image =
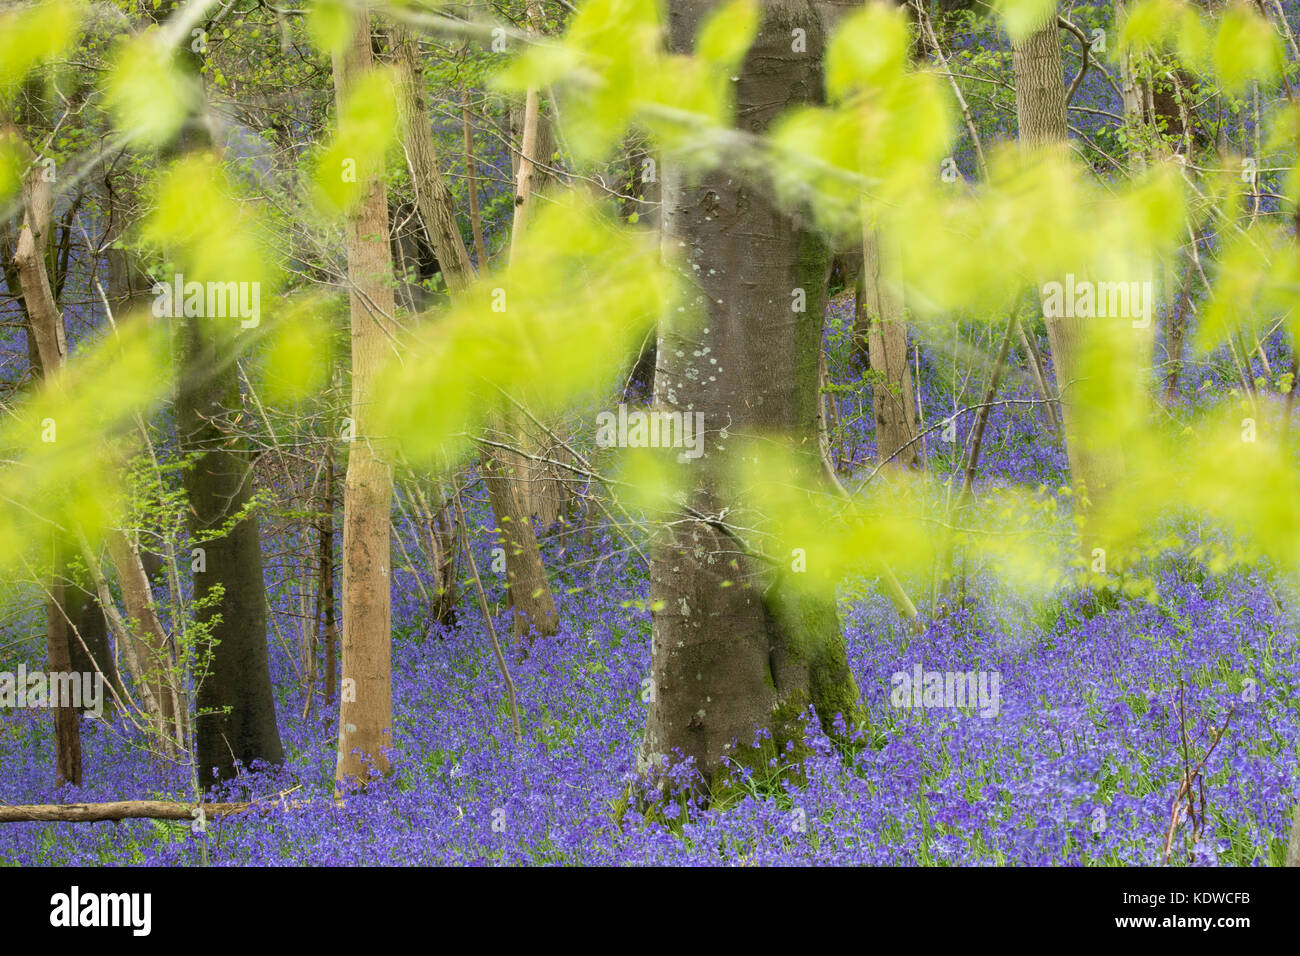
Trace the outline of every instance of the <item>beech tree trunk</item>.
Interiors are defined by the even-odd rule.
[[[388,240],[387,198],[381,169],[364,170],[366,194],[349,215],[347,243],[351,331],[353,441],[349,444],[344,496],[342,611],[342,680],[336,784],[341,791],[345,785],[364,786],[369,767],[384,775],[391,769],[386,751],[392,744],[391,637],[391,551],[392,455],[387,443],[371,431],[369,404],[375,377],[387,350],[386,324],[391,325],[395,307],[392,283],[393,267]],[[363,8],[353,13],[353,36],[347,47],[333,57],[336,99],[342,103],[361,76],[372,67],[370,14]]]
[[[692,276],[700,292],[688,312],[660,322],[654,404],[660,410],[704,414],[704,456],[694,461],[678,460],[691,508],[715,516],[725,509],[745,526],[743,499],[730,474],[737,461],[737,439],[760,433],[779,436],[808,457],[808,475],[821,475],[818,433],[818,366],[829,263],[827,247],[805,217],[778,209],[764,185],[750,184],[722,166],[690,177],[670,165],[663,176],[664,253]],[[648,777],[677,753],[693,759],[701,789],[726,785],[729,759],[765,766],[774,749],[800,738],[801,716],[811,704],[827,730],[841,713],[851,725],[857,715],[858,690],[848,666],[834,599],[807,597],[746,552],[716,523],[683,518],[660,527],[651,546],[652,678],[648,718],[638,769]],[[760,132],[787,108],[822,101],[822,34],[814,8],[805,0],[765,0],[763,24],[734,84],[739,115],[751,131]],[[700,18],[712,6],[703,0],[673,0],[669,5],[669,42],[673,52],[689,52]],[[793,29],[806,30],[807,53],[791,55]],[[806,295],[805,311],[794,311],[796,288]],[[756,729],[772,736],[754,751]]]
[[[247,767],[257,760],[278,765],[284,758],[277,724],[267,649],[267,605],[258,519],[249,513],[234,521],[247,507],[254,493],[248,446],[237,422],[243,405],[235,356],[238,324],[225,317],[188,317],[181,323],[178,347],[179,364],[176,417],[179,445],[193,465],[186,470],[184,483],[190,507],[189,525],[193,546],[202,550],[201,561],[192,561],[195,603],[203,601],[220,588],[220,599],[195,613],[199,622],[212,625],[208,634],[214,641],[206,672],[198,687],[196,705],[201,714],[195,727],[196,769],[200,785],[235,777],[237,762]],[[172,157],[212,148],[210,133],[202,115],[191,115],[167,151]],[[186,47],[178,54],[185,69],[198,76],[202,57]],[[175,15],[178,5],[172,4],[168,16]],[[224,534],[209,536],[229,526]]]

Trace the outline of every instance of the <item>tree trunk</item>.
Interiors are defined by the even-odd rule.
[[[916,468],[922,464],[919,444],[915,440],[918,433],[914,391],[908,358],[907,333],[900,290],[891,287],[889,280],[897,277],[897,268],[888,253],[887,240],[876,230],[864,229],[863,267],[857,279],[855,324],[861,337],[865,332],[872,375],[872,401],[878,461],[882,463],[890,461],[906,468]]]
[[[804,217],[777,209],[764,188],[742,182],[737,173],[720,167],[689,178],[671,166],[664,172],[664,255],[688,257],[699,292],[690,320],[678,314],[660,323],[655,403],[660,410],[704,414],[704,456],[678,464],[691,508],[714,516],[729,507],[743,526],[742,497],[731,476],[737,461],[739,435],[778,434],[808,458],[808,475],[821,474],[818,438],[818,364],[829,263],[827,248]],[[851,723],[857,715],[858,692],[847,662],[834,599],[795,592],[714,523],[686,519],[661,526],[651,547],[652,681],[648,716],[639,769],[647,776],[676,753],[693,760],[701,788],[726,784],[728,760],[766,763],[773,750],[798,739],[802,713],[812,704],[826,729],[840,713]],[[815,12],[805,0],[765,0],[763,25],[735,83],[738,111],[752,132],[760,132],[786,108],[822,101],[821,32]],[[700,0],[673,0],[669,6],[669,39],[673,52],[689,51],[700,19],[710,5]],[[791,30],[806,30],[807,54],[790,56]],[[796,288],[807,294],[805,311],[791,311]],[[751,749],[757,729],[772,735],[757,751]]]
[[[107,548],[110,560],[118,577],[129,631],[127,638],[133,646],[132,659],[138,663],[138,672],[132,676],[149,688],[145,699],[153,702],[152,714],[164,751],[171,756],[187,737],[184,722],[186,709],[175,673],[176,662],[171,643],[156,613],[151,588],[137,546],[124,531],[114,529],[107,534]]]
[[[319,532],[319,570],[318,601],[321,606],[323,649],[325,659],[324,696],[326,704],[332,703],[337,689],[337,631],[335,607],[334,568],[334,534],[335,478],[332,446],[325,463],[323,512]]]
[[[190,534],[201,559],[194,562],[194,603],[206,602],[217,587],[222,591],[218,600],[196,611],[196,621],[211,625],[210,636],[216,642],[197,694],[196,761],[201,784],[236,776],[236,760],[248,767],[254,759],[279,764],[284,756],[276,722],[267,648],[267,603],[257,518],[246,514],[223,534],[213,537],[248,507],[253,489],[247,445],[235,422],[242,406],[236,366],[230,359],[233,331],[227,319],[197,316],[186,321],[181,332],[183,373],[177,398],[177,425],[182,448],[192,460],[184,481],[190,506]]]
[[[395,307],[391,279],[393,268],[387,237],[388,225],[387,199],[381,169],[365,170],[366,194],[349,214],[347,249],[350,298],[352,377],[352,411],[355,439],[349,445],[344,497],[342,615],[343,619],[342,678],[336,786],[365,785],[368,763],[378,773],[387,774],[391,766],[386,751],[392,744],[391,638],[391,544],[392,458],[387,443],[371,431],[370,403],[377,373],[388,349],[384,323],[391,323]],[[364,8],[353,13],[353,36],[347,47],[333,57],[336,100],[343,102],[357,81],[372,66],[370,16]]]
[[[513,613],[513,633],[516,638],[554,635],[558,628],[558,616],[531,518],[521,502],[520,485],[528,480],[528,472],[519,467],[520,455],[493,448],[483,451],[481,464],[492,510],[497,521],[498,543],[505,551],[507,597]]]
[[[1122,452],[1095,440],[1075,397],[1085,371],[1084,359],[1088,346],[1090,320],[1077,317],[1049,317],[1046,323],[1055,372],[1070,466],[1076,489],[1076,501],[1098,505],[1123,476]],[[1060,41],[1054,8],[1040,27],[1021,40],[1013,42],[1013,66],[1016,84],[1016,102],[1020,142],[1026,148],[1058,147],[1064,150],[1067,138],[1066,98]]]
[[[488,256],[484,240],[478,194],[478,173],[474,149],[468,89],[462,92],[462,120],[469,212],[478,270],[482,272],[488,268]]]
[[[425,100],[424,75],[420,67],[416,42],[405,29],[396,28],[391,33],[399,80],[399,111],[402,143],[411,175],[419,215],[438,260],[446,286],[453,294],[466,288],[474,279],[474,272],[457,223],[450,193],[440,170]]]
[[[39,361],[39,376],[48,383],[52,382],[65,363],[67,352],[62,314],[55,300],[46,266],[45,255],[52,218],[53,197],[50,183],[42,179],[40,169],[34,167],[24,182],[22,192],[24,216],[18,236],[14,264],[17,271],[30,333]],[[65,585],[67,579],[64,549],[56,531],[51,537],[51,575],[47,582],[46,609],[48,665],[51,676],[70,673],[72,665],[70,623],[66,608]],[[57,786],[82,783],[82,751],[79,709],[65,703],[54,708]]]
[[[102,673],[106,688],[112,687],[121,697],[123,690],[108,638],[108,624],[104,610],[99,604],[91,581],[82,576],[71,576],[65,586],[65,607],[76,628],[69,641],[71,669],[74,673]],[[113,696],[105,689],[104,704],[106,709],[113,707]]]
[[[236,762],[249,766],[255,759],[278,765],[284,758],[277,725],[267,649],[267,604],[258,521],[252,514],[230,523],[248,507],[253,491],[248,446],[238,427],[242,404],[234,338],[238,325],[223,317],[189,317],[181,324],[176,415],[179,446],[190,462],[184,482],[190,508],[189,528],[194,547],[202,550],[202,561],[192,561],[195,603],[207,601],[218,587],[222,595],[196,613],[197,622],[210,626],[209,637],[214,640],[205,675],[198,686],[196,704],[201,716],[195,729],[196,771],[201,786],[236,776]],[[211,135],[201,115],[191,115],[165,153],[177,157],[211,148]],[[185,47],[178,53],[185,69],[197,77],[203,65],[201,55]],[[173,2],[167,16],[176,16],[179,6]],[[228,527],[223,535],[208,537]]]
[[[511,490],[520,513],[530,526],[532,534],[555,523],[565,511],[568,497],[567,474],[558,474],[562,469],[536,459],[545,458],[563,460],[566,452],[555,446],[547,433],[522,416],[510,413],[501,424],[526,455],[518,455],[499,449],[494,452],[496,470],[514,475]],[[555,142],[552,122],[542,109],[539,89],[529,88],[526,92],[522,112],[512,111],[512,126],[519,129],[520,147],[512,165],[515,178],[514,203],[510,251],[512,257],[531,217],[537,194],[546,187],[551,178],[544,166],[551,165]],[[540,4],[533,0],[526,0],[527,32],[533,36],[539,35],[543,28]],[[516,569],[515,578],[533,574],[528,567]],[[534,585],[550,589],[543,576]],[[549,592],[541,603],[553,605]],[[505,519],[498,513],[499,523]],[[557,423],[553,429],[563,428]]]

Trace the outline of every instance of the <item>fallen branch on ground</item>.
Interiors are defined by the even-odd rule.
[[[200,804],[149,800],[128,800],[102,803],[81,803],[46,805],[0,805],[0,823],[21,822],[96,822],[132,819],[195,820],[237,815],[251,811],[268,811],[276,809],[299,809],[323,805],[319,801],[314,804],[310,801],[268,801]],[[342,800],[334,800],[334,806],[345,806]]]

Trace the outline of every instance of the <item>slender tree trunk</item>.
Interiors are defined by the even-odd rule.
[[[513,633],[516,638],[554,634],[558,628],[558,616],[536,536],[533,482],[540,476],[537,467],[525,456],[500,448],[487,448],[480,461],[499,535],[499,545],[505,549],[508,599],[513,615]],[[527,222],[535,191],[540,187],[540,172],[535,165],[541,146],[542,121],[538,90],[528,89],[523,113],[520,151],[513,166],[516,178],[510,252],[512,260]],[[526,451],[537,450],[520,416],[511,409],[492,422],[502,443],[517,443]],[[527,3],[528,31],[536,34],[540,29],[540,7],[532,0]]]
[[[522,638],[530,633],[553,634],[557,626],[555,606],[534,532],[526,484],[532,473],[526,458],[500,449],[483,453],[482,465],[491,503],[502,536],[501,543],[506,552],[508,594],[514,613],[514,635]],[[450,196],[441,179],[426,120],[418,120],[424,113],[421,94],[407,93],[403,110],[404,141],[422,212],[428,207],[426,222],[455,223]],[[433,243],[453,295],[473,281],[474,273],[458,229],[434,229]],[[423,92],[412,44],[398,43],[398,60],[404,76],[403,89]],[[520,188],[526,188],[527,178],[522,163],[520,167]],[[520,228],[519,210],[524,206],[516,205],[515,231]],[[506,435],[521,435],[522,428],[511,428]],[[413,149],[422,139],[427,141]]]
[[[319,547],[318,552],[318,576],[317,601],[320,609],[317,616],[321,623],[322,646],[325,659],[324,696],[327,705],[333,701],[337,682],[337,641],[334,583],[334,542],[335,478],[332,446],[327,453],[324,469],[322,511],[318,526]]]
[[[1165,385],[1165,403],[1171,403],[1177,399],[1182,362],[1184,338],[1187,326],[1187,314],[1190,307],[1193,279],[1193,266],[1189,264],[1175,308],[1171,312],[1166,329],[1166,350],[1169,369]]]
[[[474,151],[469,100],[469,90],[462,92],[462,119],[469,211],[478,271],[485,271],[488,266],[488,257],[485,245],[478,195],[477,168]]]
[[[807,476],[821,475],[818,432],[818,365],[829,262],[826,246],[802,217],[779,210],[765,190],[746,183],[734,172],[721,167],[688,177],[669,165],[663,181],[665,256],[688,255],[699,291],[690,316],[661,321],[654,403],[661,410],[704,415],[704,457],[679,463],[691,508],[714,516],[729,508],[743,525],[743,496],[733,483],[741,435],[778,434],[808,459]],[[686,519],[661,526],[651,547],[652,686],[639,770],[649,776],[676,752],[693,759],[701,787],[723,785],[730,759],[766,764],[774,749],[799,739],[802,714],[810,704],[827,730],[840,713],[851,724],[857,715],[857,688],[847,662],[834,598],[809,596],[747,554],[715,523]],[[739,115],[758,133],[786,108],[822,100],[821,33],[815,11],[806,1],[765,0],[763,25],[735,83]],[[688,51],[707,4],[701,0],[672,0],[669,6],[669,44],[674,52]],[[807,53],[790,56],[793,29],[806,30]],[[806,310],[791,311],[794,289],[806,292]],[[757,728],[772,735],[757,753],[751,749]]]
[[[520,455],[494,448],[483,451],[481,464],[491,506],[497,522],[498,543],[505,551],[507,596],[513,615],[512,632],[516,638],[553,635],[558,630],[558,616],[531,517],[520,500],[519,486],[528,480],[528,472],[519,468]]]
[[[148,697],[154,704],[153,716],[164,751],[174,755],[177,746],[185,741],[184,713],[185,709],[174,672],[176,663],[170,642],[156,613],[150,585],[142,563],[138,548],[125,532],[114,529],[107,535],[107,551],[118,578],[129,631],[128,639],[133,646],[133,656],[140,670],[133,676],[148,687]]]
[[[988,383],[977,413],[964,465],[962,482],[957,499],[950,513],[955,517],[962,512],[971,499],[989,416],[1004,372],[1012,338],[1020,324],[1017,313],[1013,310],[1010,316],[991,370]],[[953,534],[949,532],[944,537],[942,564],[942,575],[945,581],[945,592],[952,583]],[[964,579],[962,591],[964,596]]]
[[[1120,61],[1121,85],[1125,131],[1128,148],[1128,160],[1129,176],[1135,178],[1141,176],[1150,164],[1148,149],[1150,131],[1144,118],[1143,101],[1144,89],[1137,77],[1134,64],[1134,53],[1130,50],[1123,54]],[[1154,298],[1155,286],[1154,282],[1155,270],[1150,253],[1142,250],[1133,263],[1133,275],[1124,278],[1150,284],[1152,291],[1149,321],[1145,328],[1135,329],[1131,333],[1137,341],[1137,353],[1134,359],[1136,373],[1132,400],[1145,404],[1150,391],[1154,356],[1157,307]],[[1115,23],[1123,22],[1126,12],[1126,0],[1114,0]]]
[[[1076,399],[1085,370],[1085,359],[1089,346],[1089,319],[1074,317],[1048,317],[1046,323],[1053,358],[1071,471],[1077,488],[1076,500],[1098,504],[1119,482],[1123,473],[1122,450],[1096,439],[1095,430],[1087,428],[1087,416]],[[1020,141],[1027,148],[1059,147],[1064,150],[1067,139],[1066,98],[1060,41],[1054,7],[1039,28],[1013,44],[1013,66],[1016,83],[1016,102]]]
[[[1026,331],[1025,322],[1017,322],[1017,329],[1021,344],[1025,352],[1026,362],[1038,394],[1043,403],[1044,414],[1053,429],[1059,428],[1060,422],[1057,413],[1058,402],[1047,379],[1044,363],[1036,341],[1036,335]]]
[[[344,496],[342,614],[343,618],[342,681],[336,785],[365,785],[368,764],[384,775],[391,765],[386,750],[392,746],[391,636],[391,549],[392,457],[387,443],[371,431],[370,400],[387,346],[384,323],[391,323],[395,307],[391,279],[393,268],[389,246],[387,200],[381,169],[365,170],[366,194],[349,216],[347,250],[351,290],[352,414],[356,440],[350,442]],[[370,15],[365,8],[353,12],[353,36],[347,47],[334,58],[335,95],[341,104],[360,77],[372,65]]]
[[[70,650],[70,628],[65,609],[67,604],[64,577],[60,572],[65,566],[63,550],[56,538],[54,542],[53,565],[56,571],[49,584],[49,595],[46,601],[48,652],[48,664],[50,675],[50,694],[54,695],[55,675],[68,675],[73,671]],[[54,708],[56,747],[57,786],[67,785],[80,786],[82,782],[82,747],[79,709],[65,700]]]
[[[25,179],[22,191],[24,217],[18,236],[14,264],[17,270],[31,337],[36,346],[40,377],[48,383],[53,381],[65,363],[67,352],[62,314],[57,305],[46,266],[45,255],[52,222],[53,197],[50,183],[42,179],[40,169],[34,168]],[[72,665],[69,620],[66,608],[65,586],[67,578],[64,548],[56,531],[51,537],[51,575],[47,582],[46,610],[48,666],[51,677],[70,673]],[[57,784],[79,786],[82,781],[82,751],[79,710],[64,702],[54,708]]]
[[[440,170],[426,105],[423,72],[420,66],[416,42],[406,30],[396,27],[391,34],[399,80],[399,111],[402,143],[411,175],[419,215],[437,257],[449,290],[454,294],[464,289],[473,281],[474,273],[455,215],[451,196]]]
[[[499,425],[526,454],[517,456],[498,448],[494,467],[500,473],[514,475],[511,490],[520,514],[532,528],[532,533],[555,523],[565,511],[568,494],[567,475],[557,474],[558,468],[535,459],[564,457],[564,450],[551,447],[549,436],[521,416],[510,411]],[[514,160],[515,191],[510,253],[513,258],[519,239],[527,229],[537,195],[546,187],[550,179],[544,166],[550,163],[554,147],[554,132],[550,119],[542,112],[540,90],[529,88],[520,117],[520,149]],[[527,32],[534,36],[541,34],[543,27],[540,4],[534,0],[526,0]],[[530,573],[528,568],[518,568],[514,575],[520,577]],[[544,578],[533,582],[534,587],[549,587]],[[553,429],[563,428],[557,423]]]
[[[511,238],[511,252],[512,256],[526,225],[532,206],[533,195],[535,187],[534,176],[537,160],[548,161],[550,156],[539,156],[540,96],[537,87],[531,87],[526,90],[520,151],[517,167],[514,206],[514,216]],[[530,35],[539,34],[541,27],[541,12],[538,0],[526,0],[527,30]]]
[[[922,464],[917,434],[916,404],[908,358],[907,333],[900,290],[891,288],[889,280],[897,277],[897,266],[888,252],[887,241],[876,229],[866,228],[864,232],[864,266],[858,277],[855,320],[860,336],[865,332],[872,374],[872,401],[878,461],[892,461],[901,467],[916,468]]]
[[[103,608],[99,605],[91,579],[81,575],[71,575],[65,587],[65,607],[76,628],[69,640],[71,671],[78,673],[101,673],[106,686],[113,688],[120,697],[123,692],[120,676],[116,667],[108,637],[108,622]],[[103,704],[107,709],[113,705],[112,695],[106,689]]]

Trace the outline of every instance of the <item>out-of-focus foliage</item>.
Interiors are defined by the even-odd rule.
[[[697,57],[664,53],[659,6],[656,0],[593,0],[582,5],[560,43],[546,43],[530,48],[494,78],[499,89],[520,91],[530,87],[549,86],[564,91],[565,135],[579,159],[596,159],[608,153],[632,124],[651,130],[663,146],[670,149],[690,143],[694,150],[710,130],[731,125],[731,75],[751,44],[759,24],[757,0],[731,0],[708,14],[696,34]]]
[[[833,106],[796,109],[777,125],[771,136],[778,186],[789,199],[808,201],[826,228],[850,237],[858,233],[864,207],[872,217],[885,208],[895,208],[938,182],[935,171],[951,146],[952,118],[948,95],[934,74],[908,69],[909,31],[901,9],[873,3],[847,16],[829,40],[826,53],[827,87]]]
[[[1121,28],[1118,52],[1172,50],[1188,69],[1203,71],[1209,66],[1226,92],[1241,94],[1254,82],[1269,84],[1276,81],[1282,64],[1280,41],[1274,29],[1252,4],[1234,0],[1212,21],[1213,33],[1196,6],[1186,0],[1143,0],[1130,6]]]
[[[608,385],[610,368],[626,360],[673,298],[671,274],[661,265],[657,243],[643,232],[611,221],[590,203],[576,197],[542,207],[517,248],[509,273],[483,276],[458,296],[449,312],[426,324],[409,348],[376,378],[384,384],[376,400],[380,432],[398,436],[412,460],[437,461],[441,453],[464,451],[469,433],[493,410],[507,407],[505,395],[541,413],[555,411]]]
[[[74,40],[82,12],[81,4],[73,0],[46,0],[44,2],[20,6],[0,14],[0,107],[6,107],[13,96],[17,86],[36,66],[60,56]]]
[[[278,285],[279,278],[261,230],[261,218],[252,205],[237,198],[218,159],[212,154],[193,154],[171,166],[158,181],[155,206],[142,231],[144,241],[159,251],[188,281],[257,283],[261,296],[268,297]]]
[[[170,389],[168,345],[164,327],[142,315],[124,322],[119,335],[109,335],[53,376],[0,425],[0,448],[7,464],[0,472],[0,573],[12,573],[30,558],[31,548],[57,530],[75,540],[80,533],[92,544],[120,515],[121,461],[113,449],[114,438],[137,425],[137,416],[144,413]]]
[[[373,177],[383,171],[386,156],[396,140],[397,103],[396,75],[390,67],[378,67],[365,72],[340,107],[335,138],[316,158],[314,180],[317,202],[324,211],[342,212],[352,208],[364,195]]]
[[[106,88],[106,100],[118,126],[146,145],[161,146],[171,140],[187,117],[193,114],[202,97],[196,78],[178,65],[175,51],[167,47],[161,31],[156,27],[137,36],[122,39],[118,46],[115,66]]]
[[[332,359],[332,345],[331,300],[318,295],[288,297],[277,303],[277,314],[273,315],[268,330],[268,341],[262,361],[260,391],[268,402],[279,405],[294,405],[318,393],[327,385]]]

